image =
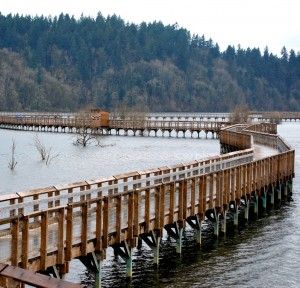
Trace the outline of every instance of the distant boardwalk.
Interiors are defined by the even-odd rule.
[[[227,232],[226,214],[231,213],[235,228],[239,225],[239,213],[246,221],[251,217],[258,217],[267,210],[278,205],[292,193],[292,180],[294,176],[295,152],[276,133],[276,125],[271,123],[243,124],[228,125],[218,127],[222,155],[194,160],[189,163],[176,165],[112,176],[106,178],[53,186],[12,194],[0,196],[0,262],[32,271],[43,271],[61,277],[69,271],[69,262],[76,257],[95,275],[95,287],[101,287],[101,262],[105,260],[106,249],[111,246],[117,255],[123,258],[126,263],[126,278],[132,279],[132,251],[143,242],[152,249],[154,267],[159,267],[160,242],[164,228],[176,241],[176,254],[182,255],[182,236],[187,222],[195,231],[197,244],[201,245],[202,239],[203,221],[212,222],[215,238]],[[254,145],[272,147],[275,152],[268,156],[255,155]],[[1,118],[1,125],[19,127],[18,119]],[[65,121],[66,128],[72,117],[57,120],[51,116],[46,118],[50,127],[56,121]],[[10,275],[2,276],[2,283],[9,283]],[[128,123],[124,120],[122,129],[133,129]],[[38,125],[42,124],[29,124],[33,117],[23,119],[27,125]],[[104,129],[116,129],[122,124],[115,122],[117,126]],[[181,129],[182,122],[177,120]]]
[[[226,122],[231,120],[232,114],[230,113],[148,113],[148,119],[154,119],[158,120],[160,119],[167,120],[190,121],[226,121]],[[275,111],[273,112],[249,112],[247,116],[248,120],[250,121],[265,122],[263,121],[270,122],[293,121],[300,121],[300,112],[279,112]]]
[[[124,115],[118,114],[110,114],[101,110],[94,109],[91,114],[61,113],[0,113],[0,128],[7,129],[35,131],[76,133],[81,129],[85,129],[97,134],[106,134],[144,136],[163,136],[170,137],[173,135],[184,137],[188,134],[192,137],[200,137],[200,133],[204,132],[207,138],[208,134],[213,138],[218,137],[221,129],[234,123],[230,121],[230,114],[220,113],[216,114],[204,113],[193,114],[160,113],[140,113]],[[282,112],[254,113],[248,115],[249,120],[256,121],[279,122],[285,120],[296,120],[300,119],[300,113],[294,112]]]
[[[158,134],[171,137],[171,133],[185,137],[186,133],[187,132],[199,138],[201,132],[205,132],[205,134],[211,133],[212,137],[217,137],[221,129],[230,124],[230,122],[226,122],[198,121],[194,120],[190,121],[168,120],[158,120],[152,119],[142,116],[122,119],[118,117],[111,117],[105,121],[101,121],[101,116],[88,116],[90,118],[83,118],[75,114],[66,116],[62,114],[45,114],[43,115],[13,114],[7,115],[0,115],[0,128],[7,129],[34,131],[57,132],[63,132],[76,133],[81,129],[89,130],[91,133],[102,134],[129,135],[127,134],[132,133],[133,135],[150,136],[148,135],[158,136]],[[100,119],[94,120],[97,117]]]

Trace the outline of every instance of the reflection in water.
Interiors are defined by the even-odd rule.
[[[297,152],[300,151],[300,142],[299,123],[284,123],[278,126],[278,133],[296,149],[296,177],[294,181],[293,201],[285,203],[280,209],[273,210],[267,216],[256,221],[248,223],[245,227],[216,241],[212,241],[212,227],[206,224],[204,228],[204,241],[200,250],[196,243],[193,230],[187,227],[184,233],[182,257],[178,258],[175,252],[176,245],[175,240],[164,235],[160,248],[160,266],[158,271],[153,269],[153,252],[143,243],[142,249],[134,249],[133,274],[133,280],[131,284],[126,283],[125,262],[119,257],[115,257],[112,248],[107,248],[107,258],[103,263],[102,283],[103,287],[264,287],[299,287],[300,264],[299,266],[300,253],[299,194],[300,180],[297,174],[300,168],[300,159]],[[117,144],[106,148],[94,147],[81,148],[72,145],[70,135],[45,133],[40,136],[56,152],[61,153],[57,161],[48,166],[40,162],[30,142],[35,133],[7,131],[0,130],[1,143],[0,158],[0,179],[3,184],[0,189],[2,193],[16,192],[31,188],[103,177],[126,172],[163,166],[198,159],[208,154],[214,155],[219,153],[219,146],[217,141],[208,139],[193,139],[142,137],[104,137],[102,144]],[[77,259],[71,262],[70,272],[65,279],[75,282],[82,282],[90,287],[94,287],[94,279]],[[16,156],[19,163],[13,173],[6,166],[11,138],[15,138],[17,145]]]

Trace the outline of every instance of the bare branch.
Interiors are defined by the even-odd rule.
[[[233,122],[248,122],[249,120],[249,109],[247,105],[241,105],[243,106],[238,106],[234,107],[234,108],[229,117],[230,121]]]
[[[15,139],[12,139],[11,154],[11,158],[8,164],[8,168],[11,168],[9,169],[14,170],[15,166],[16,168],[17,162],[15,158],[15,154],[16,144],[14,140]]]
[[[90,126],[91,122],[91,113],[90,109],[85,109],[77,113],[75,120],[77,129],[76,138],[74,144],[77,145],[85,147],[96,139],[96,135],[92,135]]]
[[[38,136],[38,134],[36,134],[34,141],[34,145],[37,149],[40,155],[42,161],[45,161],[46,165],[49,165],[53,159],[59,156],[59,153],[55,155],[53,155],[51,154],[52,150],[52,148],[51,146],[48,150],[45,146],[40,140]]]
[[[52,146],[51,148],[50,146],[50,148],[47,152],[46,161],[46,165],[51,165],[49,164],[53,161],[52,160],[59,156],[59,153],[55,155],[51,155]]]
[[[46,158],[47,154],[46,148],[42,142],[40,140],[38,136],[38,134],[36,134],[34,141],[34,145],[38,151],[40,155],[42,161],[43,159],[43,162]]]

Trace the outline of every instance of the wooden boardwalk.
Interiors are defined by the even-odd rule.
[[[232,117],[231,113],[180,113],[172,112],[166,113],[161,112],[157,113],[128,113],[125,116],[121,114],[115,113],[110,116],[110,120],[126,120],[141,119],[149,121],[174,121],[179,122],[183,121],[198,122],[229,122]],[[69,113],[47,112],[37,113],[32,112],[28,113],[20,112],[22,113],[10,112],[0,112],[0,124],[9,119],[9,123],[14,124],[16,123],[15,119],[18,119],[18,123],[21,124],[22,119],[27,118],[32,118],[30,125],[35,124],[38,122],[43,126],[48,126],[46,119],[49,119],[51,125],[55,126],[59,123],[61,127],[75,127],[75,121],[76,113]],[[250,111],[247,116],[249,121],[258,122],[273,122],[278,123],[282,121],[300,121],[300,112],[286,112],[272,111],[268,112],[254,111]],[[61,120],[66,119],[68,120]]]
[[[95,276],[96,287],[101,287],[101,263],[105,258],[106,249],[110,246],[126,261],[127,278],[132,278],[132,251],[142,239],[153,250],[153,262],[156,267],[159,263],[159,246],[163,228],[176,240],[177,246],[176,251],[180,256],[182,245],[182,233],[187,222],[196,232],[197,243],[201,244],[201,222],[210,220],[214,226],[214,234],[218,237],[220,233],[226,233],[226,213],[234,213],[234,225],[238,225],[239,208],[243,206],[244,216],[248,220],[250,205],[254,206],[254,214],[259,215],[262,211],[279,202],[291,192],[295,158],[294,151],[276,133],[276,124],[250,124],[228,126],[219,133],[222,154],[218,156],[195,160],[188,163],[112,176],[107,178],[54,186],[12,194],[0,196],[0,262],[32,271],[57,271],[57,275],[62,275],[68,272],[70,260],[79,258]],[[272,150],[267,156],[255,154],[255,144]]]
[[[228,122],[232,117],[231,113],[175,113],[171,113],[151,113],[147,114],[147,119],[166,120],[191,121],[223,121]],[[253,111],[248,113],[247,117],[249,121],[266,122],[294,121],[300,121],[300,112],[280,112],[276,111],[266,112],[257,112]]]
[[[189,115],[190,116],[171,114],[168,116],[161,114],[146,114],[126,116],[111,115],[109,119],[105,125],[94,125],[91,119],[85,119],[79,118],[77,114],[28,114],[9,113],[5,114],[0,114],[0,128],[8,129],[34,131],[55,132],[61,132],[76,133],[83,129],[95,134],[105,134],[109,135],[113,134],[117,135],[164,136],[170,137],[175,134],[178,137],[186,137],[187,131],[191,137],[196,137],[200,138],[200,133],[204,132],[207,138],[209,133],[212,138],[218,138],[221,130],[227,126],[234,124],[228,121],[228,113],[227,118],[222,114],[206,116],[206,119],[201,113],[197,116]],[[276,133],[276,125],[268,125],[269,129],[268,133]]]
[[[79,121],[74,115],[68,115],[70,117],[54,115],[32,115],[10,114],[8,115],[0,115],[0,128],[6,129],[53,132],[63,132],[76,133],[80,129],[86,129],[95,134],[104,134],[127,135],[130,133],[134,135],[149,136],[151,132],[155,136],[157,136],[159,131],[162,136],[169,136],[170,138],[172,132],[175,132],[178,137],[179,132],[185,138],[185,134],[188,130],[192,136],[194,132],[199,138],[201,132],[210,133],[214,137],[218,135],[221,129],[230,124],[229,122],[196,121],[162,120],[148,119],[137,117],[126,119],[115,119],[112,117],[106,126],[93,126],[90,120]]]
[[[0,264],[0,283],[1,287],[17,287],[19,282],[37,287],[52,288],[58,288],[62,287],[67,288],[81,288],[85,286],[65,281],[39,273],[33,273],[27,270],[20,268],[11,266],[7,264]],[[9,281],[4,280],[5,276],[9,278]]]

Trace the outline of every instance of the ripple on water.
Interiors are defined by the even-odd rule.
[[[178,258],[174,253],[176,245],[175,241],[164,236],[161,244],[160,267],[157,271],[153,269],[153,253],[144,243],[141,250],[134,249],[133,264],[133,281],[131,286],[127,285],[125,279],[125,265],[122,259],[114,257],[112,248],[107,249],[107,258],[103,263],[102,287],[158,287],[162,288],[185,287],[205,288],[210,287],[276,287],[280,288],[287,287],[295,288],[299,286],[300,267],[299,263],[300,255],[300,199],[299,195],[300,187],[300,157],[300,137],[299,122],[287,123],[278,126],[278,133],[291,144],[296,150],[294,189],[293,201],[274,211],[264,218],[247,225],[241,230],[226,238],[220,237],[218,242],[212,242],[208,224],[204,227],[208,232],[204,234],[204,243],[201,250],[197,248],[193,231],[191,230],[185,232],[183,244],[182,257]],[[117,174],[142,169],[155,168],[174,163],[179,163],[200,158],[206,154],[213,155],[220,153],[217,141],[209,140],[144,137],[104,137],[102,142],[106,147],[90,147],[83,149],[72,145],[70,136],[63,134],[45,133],[42,138],[56,152],[60,154],[55,165],[46,166],[39,162],[36,152],[30,144],[35,133],[6,131],[0,130],[1,145],[0,158],[0,168],[1,192],[21,191],[33,186],[38,187],[62,183],[67,183]],[[66,280],[85,283],[90,287],[94,287],[94,280],[79,260],[73,260]],[[17,155],[18,164],[15,172],[11,173],[6,167],[11,139],[15,138],[17,142]]]

